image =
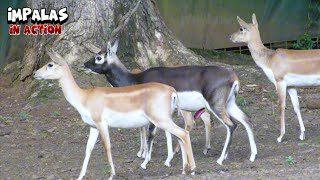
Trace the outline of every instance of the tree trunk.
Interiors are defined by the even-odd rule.
[[[204,64],[204,59],[185,47],[180,41],[173,36],[171,31],[167,27],[161,17],[158,9],[155,0],[144,0],[136,13],[132,18],[125,31],[120,36],[119,52],[118,56],[125,64],[129,64],[135,62],[139,67],[144,69],[155,66],[170,66],[178,64]],[[115,4],[114,13],[116,23],[120,18],[124,14],[135,4],[135,2],[123,0],[118,0]]]
[[[74,70],[78,70],[80,65],[94,55],[86,47],[86,43],[91,43],[100,47],[108,41],[108,37],[121,17],[129,11],[129,9],[136,5],[137,1],[117,0],[97,0],[93,1],[81,0],[76,1],[72,0],[64,0],[58,2],[54,0],[27,0],[28,6],[35,9],[44,8],[51,9],[55,8],[68,7],[69,20],[63,26],[63,34],[59,36],[28,36],[21,69],[20,80],[24,81],[31,78],[33,71],[49,59],[44,57],[46,48],[52,48],[64,56]],[[119,37],[120,41],[118,55],[128,68],[140,68],[144,69],[154,66],[169,66],[177,64],[203,64],[204,60],[182,45],[180,41],[175,38],[162,20],[154,0],[142,0],[139,8],[136,13],[132,16],[129,23]]]

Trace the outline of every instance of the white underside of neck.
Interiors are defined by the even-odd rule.
[[[265,64],[261,63],[260,63],[256,61],[256,63],[264,72],[269,80],[274,84],[276,84],[276,80],[275,79],[274,74],[271,68],[267,67]]]

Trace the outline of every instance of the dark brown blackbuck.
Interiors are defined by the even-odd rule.
[[[111,42],[107,42],[109,43],[101,49],[95,47],[96,56],[91,59],[84,64],[85,69],[89,72],[104,74],[106,77],[108,82],[114,87],[118,87],[155,82],[162,83],[174,87],[177,91],[180,102],[180,108],[185,111],[196,111],[205,108],[219,120],[227,129],[227,135],[221,155],[217,162],[221,165],[223,160],[227,158],[229,147],[231,143],[231,139],[233,132],[236,127],[236,120],[243,124],[248,134],[251,150],[250,161],[254,162],[257,150],[251,125],[250,118],[236,105],[236,98],[239,88],[239,82],[238,78],[234,72],[225,68],[216,66],[193,66],[171,67],[156,67],[145,70],[146,71],[132,73],[124,66],[117,56],[118,41],[116,41],[111,47]]]

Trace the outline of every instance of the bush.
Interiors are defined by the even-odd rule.
[[[293,46],[294,49],[313,49],[315,47],[315,43],[312,39],[311,35],[308,33],[304,33],[306,34],[301,35],[297,41],[297,42],[294,43]]]

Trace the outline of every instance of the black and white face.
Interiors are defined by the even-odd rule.
[[[87,72],[92,73],[97,73],[102,74],[108,70],[108,62],[106,60],[105,56],[102,54],[97,54],[96,56],[92,58],[88,61],[84,63],[84,67]]]
[[[105,53],[98,53],[95,57],[84,63],[84,68],[88,71],[86,72],[94,73],[105,74],[108,70],[111,64],[113,64],[118,58],[116,54],[117,49],[118,45],[118,41],[116,41],[112,47],[109,43],[108,45],[107,52]]]

